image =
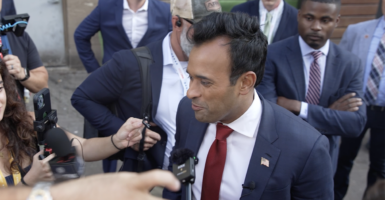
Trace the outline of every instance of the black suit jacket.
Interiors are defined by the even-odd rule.
[[[279,41],[294,35],[298,34],[297,9],[293,7],[284,1],[284,6],[281,19],[277,30],[273,39],[272,43]],[[232,12],[242,12],[247,13],[251,16],[257,16],[259,19],[259,0],[252,0],[254,1],[249,1],[238,5],[233,7],[231,11]]]
[[[96,70],[88,76],[86,80],[76,89],[71,99],[72,104],[93,126],[99,130],[102,135],[108,136],[116,133],[129,117],[141,118],[140,111],[142,100],[141,78],[140,71],[136,58],[130,50],[123,50],[114,54],[111,60],[102,67]],[[158,41],[147,46],[152,54],[154,63],[150,67],[150,71],[152,91],[152,118],[155,123],[157,122],[155,117],[159,101],[162,82],[163,68],[163,62],[162,41]],[[152,127],[151,129],[160,134],[161,138],[155,145],[146,152],[146,157],[144,169],[147,170],[157,168],[162,168],[163,164],[165,148],[167,143],[167,135],[163,130],[158,127]],[[136,171],[138,153],[130,148],[127,148],[125,152],[124,168],[121,170],[128,171]],[[113,115],[106,105],[110,105],[116,103],[119,117]]]

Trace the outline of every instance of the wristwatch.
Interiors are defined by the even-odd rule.
[[[29,71],[27,68],[24,68],[25,72],[25,77],[23,77],[25,78],[18,80],[22,82],[23,81],[27,81],[25,80],[29,79],[30,76]]]
[[[52,184],[52,182],[40,182],[36,184],[32,190],[30,195],[29,196],[27,200],[53,200],[53,199],[50,192],[50,188]]]

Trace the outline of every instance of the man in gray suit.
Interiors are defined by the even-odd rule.
[[[367,187],[365,191],[380,178],[385,179],[385,100],[385,72],[384,68],[385,64],[385,15],[377,19],[363,22],[349,26],[344,34],[339,46],[357,55],[361,60],[361,65],[364,69],[363,84],[364,100],[367,106],[367,122],[365,128],[358,138],[342,138],[336,175],[334,179],[335,183],[335,200],[343,199],[347,191],[349,183],[349,175],[352,168],[353,162],[358,153],[363,138],[367,130],[370,129],[371,138],[370,141],[370,165],[367,180]],[[385,0],[382,0],[382,12],[385,13]]]

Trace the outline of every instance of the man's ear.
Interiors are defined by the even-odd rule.
[[[183,21],[177,16],[172,16],[172,23],[173,31],[177,31],[178,32],[183,30],[183,24],[182,26]]]
[[[244,95],[249,93],[251,91],[249,90],[254,90],[254,86],[256,82],[257,78],[256,74],[254,72],[250,71],[248,71],[240,76],[238,80],[240,83],[240,94],[242,94]]]

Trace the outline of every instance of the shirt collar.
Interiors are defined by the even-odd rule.
[[[145,2],[141,8],[139,8],[137,12],[142,11],[147,11],[148,9],[148,0],[145,0]],[[127,1],[128,0],[123,0],[123,9],[126,10],[131,10]]]
[[[259,127],[261,119],[262,111],[262,106],[261,101],[258,95],[254,89],[254,99],[251,105],[248,109],[244,114],[234,121],[228,124],[224,124],[232,129],[237,132],[248,137],[252,138],[256,137],[256,130],[260,128]]]
[[[172,51],[170,38],[171,34],[171,32],[166,35],[166,36],[163,40],[162,46],[163,56],[163,63],[164,67],[166,65],[174,64],[172,62],[171,51]]]
[[[281,0],[281,1],[278,7],[270,11],[270,12],[274,17],[277,14],[282,13],[284,5],[284,0]],[[264,16],[264,14],[265,16],[267,12],[268,13],[267,9],[264,6],[261,0],[259,2],[259,13]]]
[[[303,56],[309,55],[311,52],[316,51],[320,51],[324,54],[323,55],[327,56],[329,51],[330,42],[329,38],[327,41],[324,46],[317,50],[312,48],[303,40],[301,36],[299,36],[299,42],[302,55]]]

